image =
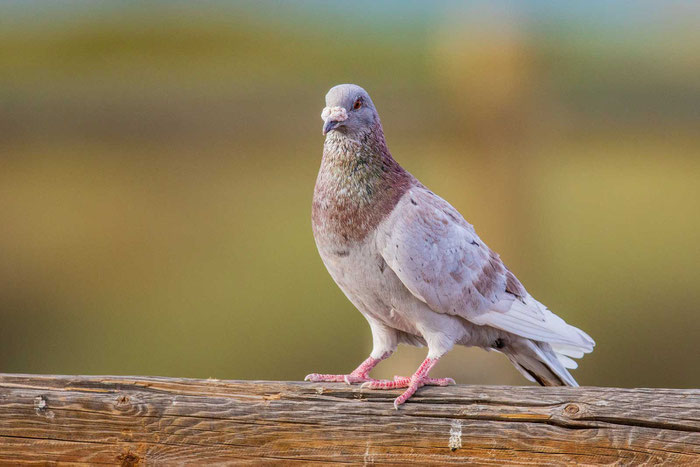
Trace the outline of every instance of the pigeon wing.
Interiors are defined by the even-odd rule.
[[[527,338],[559,345],[576,353],[590,351],[594,343],[585,333],[567,324],[528,294],[518,280],[505,266],[497,254],[482,242],[470,224],[448,203],[422,186],[411,188],[403,197],[377,232],[377,245],[385,261],[411,293],[434,311],[459,316],[476,324],[492,326]]]

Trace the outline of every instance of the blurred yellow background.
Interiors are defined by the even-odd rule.
[[[432,189],[457,207],[537,299],[596,339],[596,349],[573,374],[582,385],[700,387],[699,307],[700,241],[700,7],[690,2],[483,3],[377,2],[133,2],[33,1],[0,3],[0,372],[134,374],[249,379],[300,380],[309,372],[350,372],[372,349],[369,327],[328,276],[316,252],[310,228],[310,203],[323,143],[320,114],[328,87],[349,81],[367,88],[379,110],[393,156]],[[434,373],[463,383],[528,384],[501,354],[459,348],[445,357]],[[414,372],[426,350],[403,347],[373,373],[380,378]]]

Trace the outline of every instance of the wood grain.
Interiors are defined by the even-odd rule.
[[[152,377],[4,375],[0,375],[0,464],[48,463],[125,465],[206,463],[253,464],[303,463],[422,464],[533,464],[700,465],[700,390],[652,389],[462,386],[423,388],[397,412],[391,405],[397,391],[369,391],[341,384],[290,382],[201,380]]]

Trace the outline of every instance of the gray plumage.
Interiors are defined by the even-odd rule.
[[[532,297],[492,250],[479,238],[474,229],[450,204],[429,190],[395,161],[387,148],[378,114],[368,94],[359,86],[348,84],[334,87],[327,93],[323,132],[326,136],[322,160],[314,192],[312,218],[314,236],[321,258],[334,280],[371,325],[374,347],[369,368],[392,353],[398,343],[429,346],[428,358],[436,360],[456,344],[479,347],[504,353],[525,377],[544,385],[578,385],[567,370],[576,366],[572,359],[592,351],[594,342],[587,334],[565,322]],[[351,380],[372,381],[365,372],[358,378],[359,367]],[[307,379],[326,382],[331,375],[313,375]]]

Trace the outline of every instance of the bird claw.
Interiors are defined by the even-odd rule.
[[[372,378],[365,374],[363,375],[356,375],[350,374],[348,375],[343,375],[344,382],[349,385],[351,385],[354,383],[363,383],[375,381],[376,380]]]
[[[404,392],[394,400],[394,408],[398,410],[398,407],[407,401],[415,393],[417,389],[423,386],[446,386],[456,384],[453,378],[435,378],[423,377],[423,378],[395,376],[393,380],[377,380],[365,382],[361,385],[361,389],[376,389],[380,390],[406,388]]]
[[[378,380],[368,381],[364,383],[360,386],[361,389],[382,390],[393,389],[407,387],[409,383],[404,383],[404,381],[395,376],[395,380]]]
[[[338,375],[324,374],[313,373],[308,375],[304,379],[305,381],[318,382],[343,382],[349,385],[353,383],[365,382],[374,380],[367,375],[355,374]]]

